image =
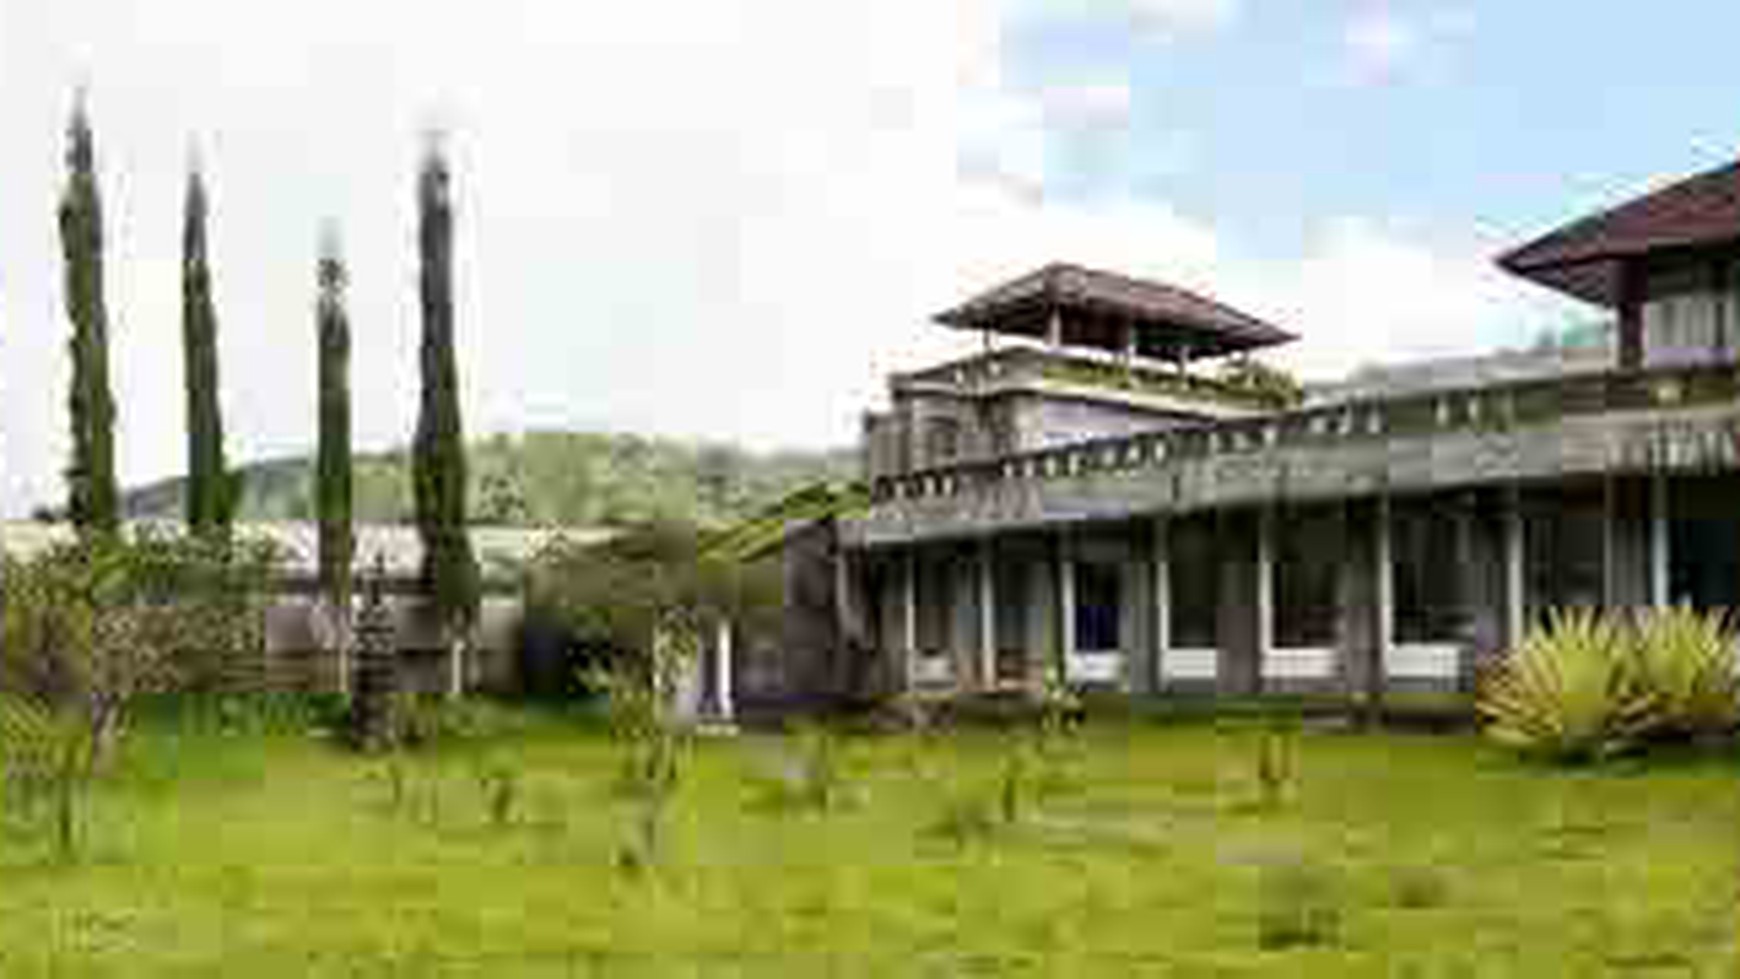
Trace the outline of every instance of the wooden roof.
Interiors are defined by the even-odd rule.
[[[1058,313],[1065,345],[1122,351],[1126,329],[1133,328],[1137,355],[1167,359],[1186,349],[1191,356],[1217,356],[1296,340],[1295,335],[1213,300],[1167,284],[1061,263],[1053,263],[993,288],[935,317],[936,321],[954,327],[1041,338],[1046,337],[1053,312]]]
[[[1733,163],[1689,178],[1563,226],[1500,257],[1499,264],[1508,271],[1585,300],[1609,307],[1618,305],[1620,268],[1624,261],[1666,251],[1724,246],[1740,241],[1740,163]]]

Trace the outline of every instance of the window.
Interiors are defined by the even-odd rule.
[[[1339,509],[1324,508],[1308,510],[1288,510],[1276,514],[1272,552],[1274,643],[1278,648],[1311,648],[1335,645],[1337,637],[1339,566],[1344,548],[1344,524]]]
[[[1075,585],[1075,650],[1082,652],[1112,651],[1120,649],[1120,620],[1121,604],[1119,567],[1115,564],[1100,562],[1078,561],[1074,563]]]
[[[1740,516],[1731,504],[1739,484],[1730,476],[1707,476],[1676,480],[1672,490],[1670,537],[1669,600],[1675,604],[1688,604],[1700,609],[1740,607]]]
[[[1471,557],[1463,553],[1459,523],[1466,517],[1440,499],[1399,501],[1393,505],[1391,521],[1391,548],[1394,613],[1394,640],[1399,643],[1438,642],[1458,638],[1462,624],[1464,603],[1461,575]]]
[[[1645,362],[1652,364],[1669,364],[1693,362],[1712,358],[1721,347],[1723,304],[1718,301],[1717,289],[1712,288],[1714,270],[1707,266],[1689,266],[1657,273],[1650,278],[1643,314]]]
[[[1216,648],[1218,643],[1218,619],[1221,573],[1219,550],[1212,517],[1174,520],[1169,530],[1169,588],[1171,633],[1168,645],[1175,648]]]
[[[1549,609],[1571,607],[1599,607],[1604,594],[1605,509],[1600,489],[1543,490],[1524,499],[1526,602],[1531,620],[1539,620]]]
[[[934,418],[927,421],[925,442],[926,456],[925,466],[935,466],[947,464],[955,459],[959,450],[960,426],[957,420],[950,418]]]

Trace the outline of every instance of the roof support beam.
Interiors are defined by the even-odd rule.
[[[1643,311],[1645,299],[1645,269],[1641,260],[1621,260],[1619,274],[1618,367],[1626,370],[1641,368],[1644,358],[1644,336]]]

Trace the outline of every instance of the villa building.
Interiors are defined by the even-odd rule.
[[[864,460],[872,501],[866,514],[839,521],[835,591],[843,655],[868,661],[881,689],[985,689],[1059,667],[1071,681],[1145,692],[1203,690],[1243,696],[1266,691],[1464,686],[1483,659],[1501,654],[1547,609],[1564,606],[1736,605],[1740,583],[1740,163],[1693,178],[1570,224],[1499,258],[1503,269],[1604,309],[1616,323],[1609,344],[1585,351],[1502,355],[1366,373],[1286,405],[1204,376],[1195,365],[1287,343],[1292,334],[1204,296],[1148,281],[1065,265],[1046,266],[937,316],[941,324],[984,334],[984,353],[890,379],[891,406],[865,419]]]

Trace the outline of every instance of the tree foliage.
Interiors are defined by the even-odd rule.
[[[651,679],[656,651],[693,649],[710,624],[725,616],[752,628],[773,623],[780,609],[781,585],[777,562],[745,563],[708,546],[708,540],[691,525],[673,522],[653,522],[626,529],[603,543],[584,545],[562,538],[550,543],[535,557],[527,571],[525,600],[530,617],[553,625],[587,650],[596,651],[605,670],[623,667]],[[655,637],[666,645],[654,650]]]
[[[438,141],[432,141],[424,157],[418,183],[421,311],[423,329],[420,361],[422,388],[412,461],[416,521],[423,547],[423,578],[444,621],[466,627],[475,617],[479,588],[479,573],[466,528],[467,510],[466,461],[455,352],[452,265],[452,214],[449,165]]]
[[[103,217],[95,169],[94,139],[82,94],[75,106],[68,131],[67,180],[58,211],[65,275],[65,307],[73,328],[69,348],[72,364],[69,404],[72,457],[66,472],[69,488],[69,518],[84,534],[111,535],[118,528],[119,502],[114,463],[115,405],[110,388],[108,356],[108,322],[103,285]]]
[[[179,537],[145,533],[130,540],[102,535],[57,545],[31,558],[5,557],[6,604],[0,624],[0,692],[82,719],[97,768],[117,738],[129,703],[140,694],[173,690],[220,690],[257,682],[264,647],[263,610],[267,581],[275,555],[270,544],[245,542],[235,545],[205,537]]]
[[[1236,356],[1222,364],[1217,379],[1228,387],[1247,392],[1273,407],[1282,409],[1295,407],[1303,401],[1303,387],[1290,372],[1247,356]]]
[[[182,280],[182,305],[186,400],[187,447],[186,522],[194,534],[228,536],[237,493],[225,461],[219,387],[216,315],[212,297],[207,244],[208,196],[201,171],[195,166],[189,170],[184,208]]]
[[[535,431],[517,435],[497,434],[471,441],[465,448],[470,521],[498,525],[631,526],[650,521],[679,521],[717,527],[749,517],[800,489],[820,482],[845,483],[857,477],[858,461],[855,450],[755,452],[736,447],[614,433]],[[316,514],[316,458],[287,458],[246,464],[237,520],[310,519]],[[412,522],[413,511],[408,452],[356,453],[353,474],[354,517],[359,522]],[[129,491],[125,511],[132,516],[172,518],[179,513],[183,483],[174,478]]]

